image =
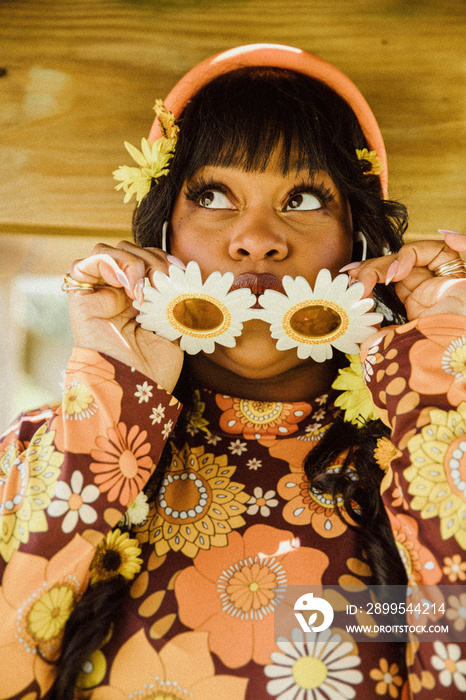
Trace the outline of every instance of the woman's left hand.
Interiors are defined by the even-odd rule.
[[[398,296],[404,305],[409,320],[433,314],[455,314],[466,315],[466,270],[458,276],[435,276],[434,272],[440,265],[458,259],[460,253],[466,253],[466,236],[452,232],[444,231],[444,240],[425,240],[406,244],[397,253],[365,261],[347,272],[350,277],[363,283],[365,287],[365,295],[369,297],[376,283],[386,284],[393,282]]]

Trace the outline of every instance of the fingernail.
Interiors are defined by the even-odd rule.
[[[144,301],[144,296],[143,291],[145,283],[144,278],[140,278],[136,283],[134,287],[134,295],[137,303],[140,307]]]
[[[184,270],[186,270],[186,266],[181,260],[174,256],[170,254],[166,258],[169,263],[174,265]]]
[[[361,266],[362,262],[360,261],[356,261],[358,262],[352,262],[346,265],[339,270],[340,274],[349,270],[356,269],[360,266]]]
[[[463,234],[457,231],[446,229],[438,229],[438,232],[444,235],[447,233],[449,233],[457,235],[463,235]]]
[[[396,260],[392,262],[387,271],[385,282],[385,285],[388,285],[392,281],[396,274],[397,273],[399,264],[397,260]]]
[[[129,281],[126,275],[122,270],[119,269],[115,271],[115,274],[119,282],[129,291],[130,287]]]

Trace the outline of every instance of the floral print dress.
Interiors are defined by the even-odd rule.
[[[451,641],[393,643],[374,640],[357,641],[343,626],[305,635],[297,623],[286,638],[275,633],[274,620],[289,586],[337,584],[341,587],[331,603],[342,611],[347,603],[345,587],[371,585],[372,574],[355,532],[338,517],[334,499],[311,488],[302,462],[336,418],[333,392],[308,403],[256,402],[196,389],[188,416],[176,400],[144,376],[109,357],[78,347],[70,359],[62,404],[24,414],[4,435],[0,447],[0,559],[3,575],[0,596],[0,698],[31,700],[48,697],[66,619],[89,584],[109,565],[99,544],[106,535],[107,552],[117,557],[122,573],[132,579],[124,606],[100,648],[84,664],[78,683],[82,696],[98,700],[141,698],[153,700],[229,700],[277,698],[281,700],[335,700],[358,697],[450,699],[463,697],[466,686],[466,593],[450,596],[447,615],[456,634]],[[393,429],[392,441],[380,439],[375,457],[383,470],[382,495],[410,584],[462,584],[466,579],[466,456],[466,395],[465,391],[466,319],[440,315],[379,332],[363,358],[364,375],[379,414]],[[144,521],[132,529],[140,549],[116,528],[129,509],[144,509],[143,488],[148,496]],[[150,479],[165,447],[163,480],[156,486]],[[327,468],[340,470],[342,458]]]

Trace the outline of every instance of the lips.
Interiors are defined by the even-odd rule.
[[[255,309],[260,309],[263,307],[259,304],[258,297],[268,289],[271,289],[284,294],[285,292],[280,278],[270,273],[263,273],[259,274],[253,273],[243,273],[235,278],[231,287],[230,291],[243,288],[249,288],[254,295],[256,295],[257,299],[256,303],[250,308]]]
[[[258,296],[264,293],[266,289],[271,289],[285,294],[284,289],[280,278],[270,273],[263,273],[259,274],[253,273],[243,273],[235,278],[229,291],[242,288],[249,288],[253,294]]]

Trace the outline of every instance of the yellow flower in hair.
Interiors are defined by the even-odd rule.
[[[119,575],[123,576],[126,580],[132,580],[141,568],[142,560],[139,556],[141,552],[137,539],[131,539],[128,532],[123,533],[117,528],[109,533],[98,545],[90,569],[90,584],[92,585],[100,581],[111,579]]]
[[[364,381],[359,355],[354,355],[350,354],[345,356],[350,362],[350,366],[339,370],[339,375],[331,387],[342,391],[335,401],[335,405],[342,408],[345,411],[344,420],[360,427],[363,427],[368,422],[379,418],[374,406],[370,392]]]
[[[379,175],[383,172],[384,166],[382,161],[377,154],[375,150],[370,151],[365,148],[363,149],[356,149],[356,153],[359,160],[364,160],[369,162],[371,166],[370,169],[366,170],[364,174],[369,175]]]
[[[144,137],[141,141],[141,151],[136,148],[128,142],[124,144],[127,150],[139,167],[131,166],[121,166],[113,172],[113,176],[119,183],[115,189],[123,189],[125,193],[124,202],[127,203],[135,194],[138,205],[151,188],[152,181],[156,182],[169,171],[169,161],[173,157],[178,135],[179,128],[175,123],[175,116],[166,109],[161,100],[157,100],[154,109],[158,118],[161,129],[163,135],[153,143]]]
[[[175,115],[167,110],[162,100],[158,99],[155,103],[154,108],[153,108],[157,116],[162,133],[165,138],[176,141],[179,133],[179,126],[175,124]]]

